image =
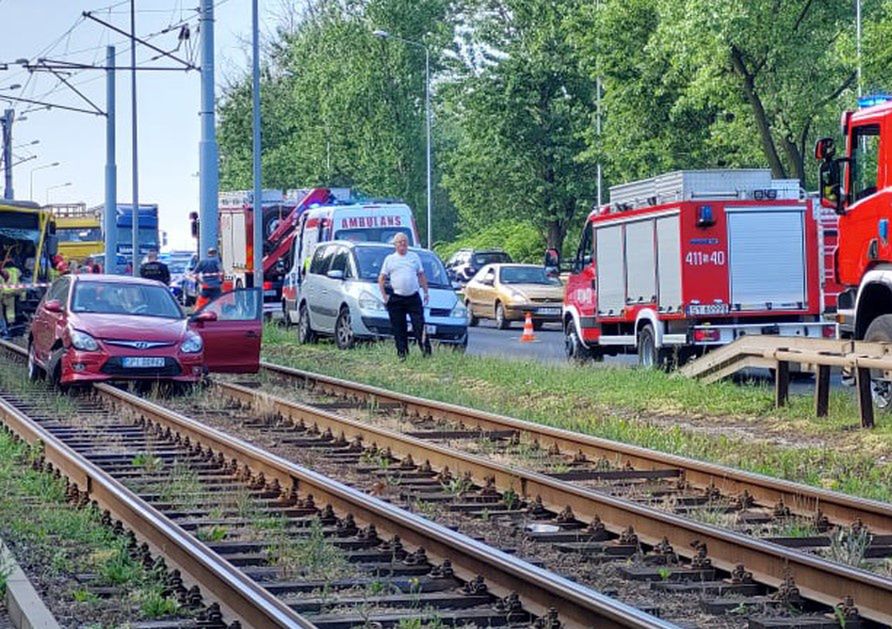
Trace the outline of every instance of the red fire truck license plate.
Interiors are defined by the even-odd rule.
[[[729,304],[719,303],[721,304],[698,304],[688,305],[686,309],[688,315],[692,316],[701,315],[721,315],[729,313]]]

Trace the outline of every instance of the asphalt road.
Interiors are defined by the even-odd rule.
[[[496,357],[509,359],[534,360],[544,363],[565,363],[564,342],[560,324],[545,324],[542,330],[535,332],[536,341],[521,343],[522,323],[516,322],[508,330],[498,330],[492,321],[482,319],[478,327],[469,328],[469,343],[467,353],[472,355]],[[633,366],[637,364],[637,356],[633,355],[607,356],[602,363],[589,363],[594,368],[600,365]],[[757,379],[771,385],[773,381],[767,369],[747,369],[738,380],[743,381]],[[814,380],[810,378],[795,378],[791,384],[791,392],[809,394],[814,390]],[[831,388],[838,389],[853,390],[843,386],[838,372],[834,370],[831,377]]]

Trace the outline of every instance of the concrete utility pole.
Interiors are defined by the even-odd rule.
[[[105,211],[103,215],[105,239],[105,273],[115,273],[117,264],[117,202],[116,142],[115,129],[115,62],[115,46],[108,46],[106,60],[106,83],[107,91],[106,114],[106,155],[105,178]]]
[[[214,36],[214,0],[201,0],[199,25],[201,40],[201,106],[200,110],[201,130],[200,155],[200,255],[204,256],[208,248],[217,246],[218,234],[218,151],[216,139],[215,121]]]
[[[132,123],[132,214],[132,229],[131,233],[132,243],[132,251],[131,272],[134,277],[139,277],[139,197],[138,174],[138,141],[137,108],[136,39],[135,12],[135,0],[131,0],[130,4],[131,14],[131,97]],[[116,263],[116,251],[114,259],[113,269]]]
[[[14,119],[14,109],[6,109],[2,121],[3,157],[5,182],[4,199],[10,200],[14,198],[12,175],[12,127]]]
[[[260,64],[259,41],[259,13],[258,0],[252,0],[252,31],[253,65],[252,80],[253,98],[252,111],[253,137],[253,184],[254,188],[253,201],[253,287],[263,287],[263,270],[262,266],[263,250],[263,208],[262,185],[261,146],[260,93]]]

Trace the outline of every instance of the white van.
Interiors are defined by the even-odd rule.
[[[301,216],[291,255],[292,265],[284,280],[282,295],[282,306],[286,322],[296,324],[298,320],[297,306],[301,282],[305,271],[305,262],[311,259],[318,243],[339,240],[357,243],[362,242],[390,243],[396,234],[403,233],[408,237],[410,246],[418,246],[420,240],[411,207],[403,203],[370,202],[339,205],[331,205],[308,209]]]

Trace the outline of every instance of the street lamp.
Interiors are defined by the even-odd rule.
[[[432,245],[432,200],[431,153],[431,112],[430,89],[430,50],[424,43],[405,39],[391,34],[387,31],[381,30],[374,30],[373,35],[381,39],[391,39],[399,41],[407,45],[419,47],[425,51],[425,107],[426,129],[426,158],[427,198],[427,248],[430,249]]]
[[[15,149],[24,148],[24,147],[36,145],[40,143],[40,139],[36,139],[32,141],[31,142],[13,146],[12,148]]]
[[[11,85],[0,89],[12,91],[19,89],[22,86],[19,84],[13,84]]]
[[[34,200],[33,184],[34,180],[33,178],[36,171],[48,168],[56,167],[60,165],[59,161],[53,163],[44,165],[33,168],[30,172],[30,179],[29,198]]]
[[[71,181],[66,183],[60,184],[53,186],[48,187],[46,191],[46,204],[49,204],[50,191],[61,188],[67,187],[72,185]]]

